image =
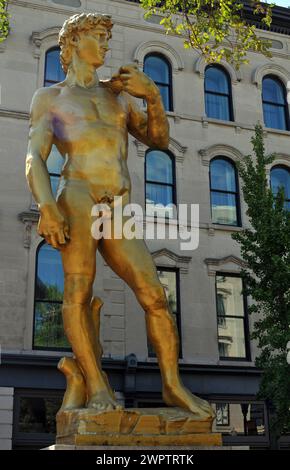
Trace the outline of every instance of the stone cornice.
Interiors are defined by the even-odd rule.
[[[1,117],[12,118],[16,119],[29,120],[29,112],[15,110],[4,108],[0,108],[0,115]]]

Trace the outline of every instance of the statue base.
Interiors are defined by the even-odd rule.
[[[195,419],[193,414],[178,408],[137,408],[99,412],[93,409],[84,408],[73,410],[60,410],[57,415],[57,433],[56,444],[62,444],[78,446],[148,446],[152,447],[167,446],[222,446],[222,438],[220,433],[212,433],[212,419],[207,421],[199,421]]]

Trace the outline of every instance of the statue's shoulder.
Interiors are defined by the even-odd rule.
[[[50,109],[54,102],[54,98],[56,98],[60,93],[63,87],[61,83],[60,83],[47,87],[42,87],[36,90],[33,96],[31,103],[31,112],[36,111],[41,113],[45,112]]]

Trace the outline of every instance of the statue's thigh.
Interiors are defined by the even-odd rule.
[[[144,241],[145,240],[135,239],[129,240],[122,238],[124,239],[103,239],[98,247],[105,260],[114,272],[117,274],[134,290],[142,288],[159,287],[160,283],[157,273],[156,268],[151,255]]]
[[[94,276],[96,271],[96,256],[97,242],[92,236],[91,231],[92,223],[91,210],[94,203],[89,194],[83,191],[76,192],[68,188],[58,200],[58,205],[68,223],[70,240],[64,246],[61,250],[63,266],[65,274],[81,274]]]

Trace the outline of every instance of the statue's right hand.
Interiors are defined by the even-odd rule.
[[[38,232],[40,236],[44,237],[46,241],[56,249],[61,249],[61,246],[66,244],[69,239],[69,229],[68,225],[63,216],[59,210],[56,205],[47,204],[40,207],[40,217],[38,225]]]

